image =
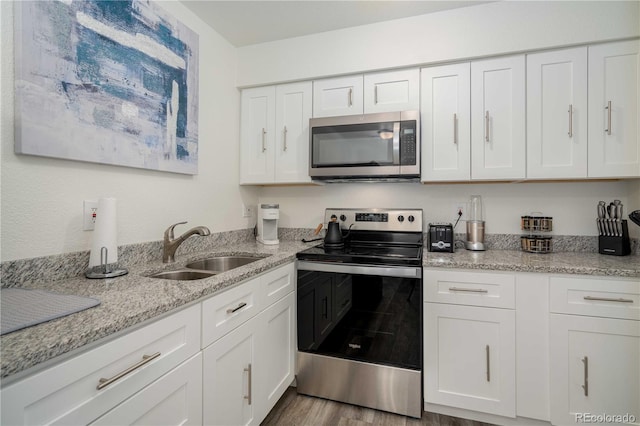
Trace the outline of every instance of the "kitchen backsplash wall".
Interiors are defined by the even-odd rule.
[[[470,195],[482,195],[487,234],[520,234],[520,216],[535,212],[553,217],[553,235],[578,236],[596,236],[596,206],[599,200],[610,202],[617,198],[625,205],[625,218],[630,211],[640,208],[640,180],[628,181],[586,182],[458,184],[442,184],[424,185],[416,183],[358,184],[330,184],[319,186],[281,187],[263,187],[259,194],[259,203],[280,203],[280,226],[286,228],[314,228],[323,221],[324,209],[330,207],[378,207],[423,208],[426,222],[456,222],[455,208],[458,203],[468,201]],[[629,228],[632,238],[640,238],[640,227],[630,222]],[[464,232],[465,226],[462,221],[456,228],[456,232]]]
[[[200,55],[199,152],[199,174],[191,176],[14,154],[13,78],[13,2],[1,1],[0,81],[1,203],[1,246],[0,259],[4,261],[85,251],[89,249],[93,232],[82,231],[83,200],[99,198],[105,196],[115,197],[118,202],[118,245],[160,240],[164,231],[171,224],[182,221],[190,222],[175,229],[178,235],[192,226],[204,225],[216,232],[253,227],[253,219],[241,217],[242,204],[256,205],[256,188],[238,187],[239,165],[238,143],[239,135],[239,93],[235,87],[237,66],[237,50],[178,1],[158,3],[199,34]]]

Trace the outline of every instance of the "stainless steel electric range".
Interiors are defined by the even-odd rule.
[[[335,243],[313,247],[298,253],[297,304],[298,367],[297,376],[297,389],[300,393],[354,404],[420,418],[422,413],[422,268],[423,226],[422,209],[325,209],[325,223],[335,220],[339,222],[344,236],[344,246]]]

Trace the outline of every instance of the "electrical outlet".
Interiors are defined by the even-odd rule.
[[[250,206],[243,204],[242,207],[242,217],[252,217],[253,215],[253,210],[252,206]]]
[[[453,205],[453,213],[454,221],[459,219],[460,220],[467,220],[467,202],[455,202]],[[461,215],[459,214],[462,213]]]
[[[84,200],[83,205],[83,230],[87,231],[94,230],[95,226],[96,216],[97,218],[98,204],[98,200]]]

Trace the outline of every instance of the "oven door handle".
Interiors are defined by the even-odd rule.
[[[297,269],[307,271],[330,272],[353,274],[361,275],[382,276],[409,278],[422,278],[422,267],[395,267],[373,266],[368,266],[349,264],[325,263],[302,261],[298,261]]]

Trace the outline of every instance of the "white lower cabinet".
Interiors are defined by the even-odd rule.
[[[203,352],[203,420],[206,425],[238,425],[259,424],[256,414],[256,402],[252,391],[255,381],[253,376],[257,355],[257,322],[253,318],[207,348]]]
[[[177,366],[200,352],[200,304],[175,313],[44,370],[4,387],[1,392],[1,425],[89,424],[99,418],[115,407],[133,397],[149,409],[164,405],[157,397],[166,390],[156,387],[157,379],[164,377]],[[189,397],[200,398],[201,389],[192,381],[188,391]],[[125,408],[121,413],[122,417],[135,421],[133,412]],[[200,419],[192,413],[187,413],[189,421]],[[172,402],[165,405],[175,407]]]
[[[202,425],[202,357],[199,353],[159,379],[91,424],[108,426],[113,425],[147,425],[151,426],[166,425]]]
[[[425,323],[425,398],[427,402],[511,417],[515,417],[515,316],[513,310],[430,303],[426,303],[424,315]]]
[[[595,423],[586,416],[610,416],[610,421],[595,421],[599,423],[620,423],[640,425],[640,322],[636,321],[552,314],[551,319],[552,338],[551,345],[551,417],[553,425],[572,425],[578,423]],[[630,420],[615,421],[617,417]]]
[[[255,301],[258,306],[268,305],[265,309],[245,321],[203,350],[203,422],[207,425],[240,425],[259,424],[273,407],[294,379],[295,320],[294,267],[293,262],[228,291],[241,294],[244,286],[262,289],[257,292],[266,300],[272,294],[278,294],[282,297],[269,305],[261,300]],[[241,315],[241,310],[231,313]],[[281,291],[266,291],[270,288]],[[203,332],[206,332],[207,324],[205,323]],[[242,301],[238,300],[238,306],[242,305]]]
[[[555,425],[573,425],[577,423],[620,424],[640,425],[640,314],[640,279],[619,279],[600,277],[552,277],[550,289],[551,310],[550,327],[550,362],[551,422]]]

